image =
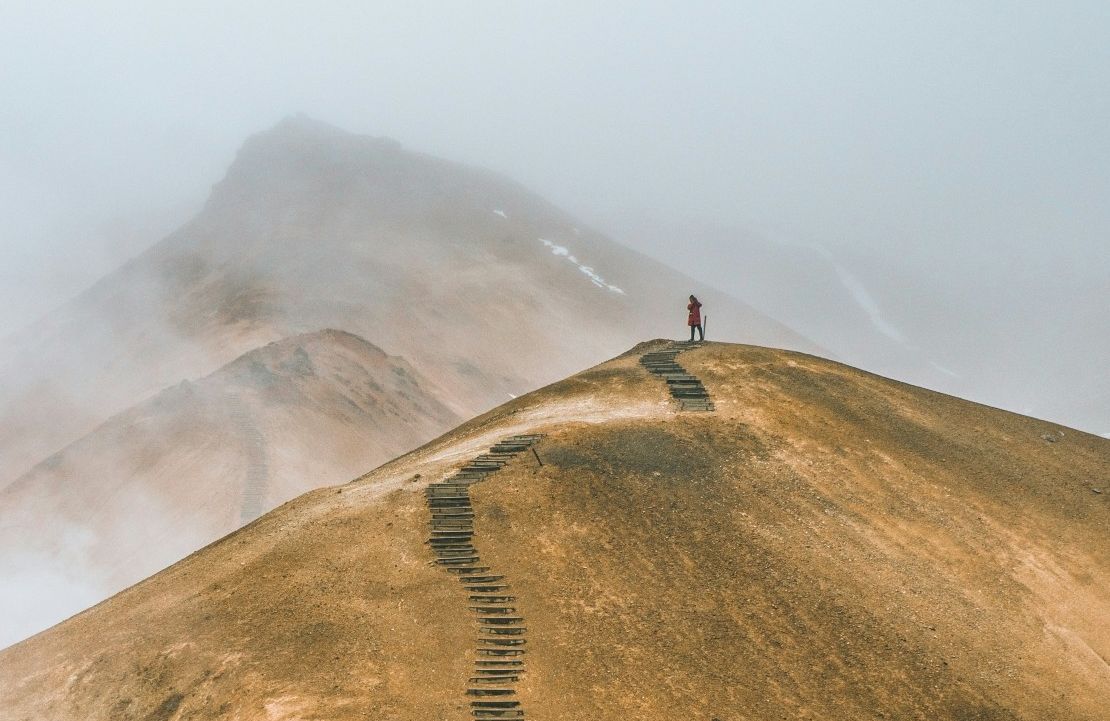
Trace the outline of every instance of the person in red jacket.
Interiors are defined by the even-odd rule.
[[[700,309],[702,305],[694,295],[689,295],[688,314],[688,324],[690,328],[690,342],[694,342],[694,334],[696,329],[699,336],[699,340],[704,340],[704,333],[703,329]]]

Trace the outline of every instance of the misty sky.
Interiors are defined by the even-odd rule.
[[[588,221],[605,226],[615,218],[637,216],[743,227],[773,239],[847,246],[866,253],[981,264],[1006,255],[1019,273],[1062,262],[1088,268],[1110,269],[1110,2],[860,2],[700,3],[592,2],[338,3],[248,2],[136,3],[5,0],[0,9],[0,332],[12,332],[195,213],[245,137],[298,110],[356,132],[395,137],[406,146],[503,171]]]

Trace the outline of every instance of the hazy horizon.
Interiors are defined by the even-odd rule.
[[[774,6],[705,3],[673,8],[663,4],[552,5],[407,3],[402,8],[206,3],[180,13],[106,2],[64,9],[33,3],[8,4],[0,13],[2,42],[0,180],[4,225],[1,336],[24,325],[178,225],[201,203],[246,137],[298,111],[356,132],[394,137],[410,148],[501,171],[636,248],[638,238],[622,236],[620,218],[641,217],[733,227],[777,241],[815,243],[945,269],[995,264],[1018,276],[1059,268],[1098,272],[1110,267],[1105,239],[1110,225],[1110,131],[1102,120],[1110,114],[1110,7],[1089,3],[937,4],[909,9],[857,3],[829,7],[810,2]]]

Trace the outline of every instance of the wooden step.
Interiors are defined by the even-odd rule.
[[[518,682],[520,678],[518,674],[503,674],[494,676],[482,676],[472,677],[468,679],[468,684],[482,684],[486,683],[499,685],[501,684]]]

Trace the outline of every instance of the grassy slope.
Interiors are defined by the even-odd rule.
[[[521,698],[534,718],[741,719],[1100,719],[1110,692],[1110,543],[1110,490],[1096,494],[1110,476],[1110,441],[889,381],[810,356],[743,346],[712,345],[681,357],[717,398],[716,414],[672,416],[659,383],[640,370],[633,353],[516,400],[346,486],[313,492],[68,622],[0,654],[0,717],[15,719],[463,718],[472,632],[463,590],[429,564],[421,487],[505,434],[532,427],[550,434],[538,448],[545,466],[523,458],[474,490],[480,552],[514,583],[531,640]]]

